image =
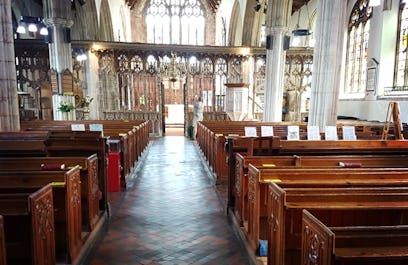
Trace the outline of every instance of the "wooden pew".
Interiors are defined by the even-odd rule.
[[[368,225],[372,226],[397,225],[408,225],[408,187],[375,187],[353,188],[349,187],[345,188],[332,187],[318,188],[314,187],[304,188],[300,187],[296,188],[283,188],[274,183],[270,183],[269,188],[268,205],[269,209],[267,238],[268,242],[268,264],[283,265],[300,264],[301,228],[302,209],[306,209],[310,211],[318,218],[330,226]]]
[[[235,175],[235,186],[231,188],[233,193],[234,205],[234,213],[239,225],[243,227],[243,222],[247,221],[248,209],[248,200],[247,196],[248,188],[248,167],[250,163],[257,168],[261,169],[262,168],[287,166],[300,167],[330,167],[334,168],[339,167],[339,162],[351,166],[367,167],[371,168],[386,167],[408,167],[408,156],[404,155],[332,155],[321,157],[323,156],[300,156],[296,155],[292,156],[250,156],[237,153],[235,156],[235,167],[234,171]]]
[[[197,141],[199,146],[207,160],[209,165],[213,170],[214,175],[216,179],[225,179],[225,169],[226,165],[222,164],[217,165],[216,163],[220,161],[217,157],[221,156],[222,149],[218,147],[224,145],[226,137],[233,137],[242,138],[245,134],[245,127],[256,127],[257,135],[261,136],[261,126],[273,126],[274,135],[283,140],[286,139],[288,125],[298,125],[299,127],[300,139],[304,140],[307,139],[307,124],[303,123],[279,122],[272,122],[236,121],[201,121],[197,126]],[[370,123],[366,123],[364,125],[349,124],[345,123],[343,124],[338,124],[338,131],[339,139],[342,139],[342,127],[345,125],[354,125],[357,139],[380,139],[377,126],[382,128],[382,124],[378,124],[374,125]],[[324,134],[322,138],[324,140]]]
[[[407,264],[408,260],[408,225],[384,226],[361,226],[329,227],[319,220],[308,211],[303,209],[302,216],[302,225],[301,264],[332,265],[352,264],[391,265],[400,265]]]
[[[50,265],[56,265],[54,233],[54,212],[52,188],[50,184],[31,192],[5,193],[0,193],[0,213],[3,217],[4,223],[5,240],[7,256],[7,265],[17,264]],[[4,263],[3,254],[0,258]]]
[[[98,157],[98,178],[99,190],[103,193],[99,201],[99,210],[105,211],[109,208],[108,191],[107,182],[108,178],[107,169],[107,158],[108,150],[107,139],[106,137],[102,137],[100,132],[83,132],[61,131],[51,131],[45,142],[47,153],[47,155],[52,157],[81,156],[90,156],[96,153]]]
[[[77,165],[80,167],[81,181],[81,194],[82,200],[81,204],[82,210],[82,223],[83,231],[90,231],[94,229],[100,217],[99,205],[100,193],[98,183],[98,158],[96,154],[94,154],[88,157],[14,157],[0,158],[0,171],[36,171],[49,170],[58,166],[59,165],[64,165],[64,169],[72,168]]]
[[[85,124],[85,131],[90,131],[88,127],[92,124],[99,124],[103,125],[103,130],[104,136],[109,137],[110,140],[120,140],[120,149],[118,150],[121,154],[121,184],[122,188],[125,188],[129,182],[132,170],[142,153],[148,145],[150,121],[142,121],[134,120],[130,121],[118,120],[89,120],[85,121],[81,120],[82,121],[30,121],[22,123],[22,130],[33,131],[33,132],[40,131],[71,131],[71,124]]]
[[[343,141],[284,141],[276,137],[254,137],[250,138],[240,137],[228,137],[227,142],[228,172],[228,208],[234,207],[235,202],[234,191],[236,183],[235,162],[235,156],[238,152],[249,156],[253,155],[272,156],[290,156],[295,155],[300,156],[309,155],[319,156],[326,155],[403,155],[407,154],[408,148],[408,141],[390,140],[365,140]],[[224,163],[227,159],[221,159],[220,163]]]
[[[5,132],[0,132],[0,157],[6,157],[19,155],[20,156],[46,156],[46,150],[44,144],[45,139],[48,137],[48,132],[43,131],[34,133],[26,132],[15,132],[11,133]]]
[[[5,240],[4,225],[3,216],[0,215],[0,265],[7,265],[7,260],[6,247]]]
[[[248,219],[247,230],[250,246],[255,250],[260,237],[265,239],[265,222],[268,215],[267,203],[268,183],[272,182],[276,182],[281,186],[286,188],[289,187],[367,187],[380,186],[382,187],[403,186],[408,184],[408,180],[406,177],[408,173],[408,169],[400,168],[336,168],[336,170],[329,170],[329,168],[291,168],[259,169],[251,165],[249,166],[248,191]]]
[[[81,206],[81,193],[80,172],[78,165],[68,171],[0,171],[0,194],[12,190],[25,188],[26,189],[37,189],[53,182],[53,196],[55,239],[55,245],[57,260],[61,260],[66,263],[70,263],[75,261],[83,245],[81,226],[82,228]]]

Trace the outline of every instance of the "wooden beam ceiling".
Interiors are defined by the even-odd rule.
[[[307,4],[310,0],[293,0],[292,9],[292,14],[300,9],[303,5]]]

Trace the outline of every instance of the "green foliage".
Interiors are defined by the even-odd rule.
[[[74,109],[75,108],[73,104],[68,102],[60,102],[60,105],[58,109],[62,112],[66,112],[67,113]]]

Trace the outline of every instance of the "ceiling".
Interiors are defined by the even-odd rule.
[[[299,8],[311,0],[293,0],[292,13],[296,12]],[[217,10],[221,1],[222,0],[206,0],[214,12]],[[139,0],[126,0],[127,4],[132,8],[139,2],[141,1]],[[264,0],[267,1],[269,0]]]
[[[309,2],[311,0],[293,0],[292,9],[292,13],[296,12],[301,7]]]

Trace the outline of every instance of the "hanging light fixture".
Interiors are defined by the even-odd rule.
[[[261,9],[261,2],[260,4],[259,0],[257,0],[256,3],[257,4],[253,7],[256,13],[257,12]]]
[[[38,30],[36,25],[34,24],[29,24],[28,29],[29,32],[37,32],[37,30]]]
[[[262,5],[264,5],[264,9],[263,11],[265,14],[267,10],[267,6],[265,0],[262,2],[261,2],[258,0],[256,0],[256,4],[253,8],[255,12],[258,12],[262,7]]]
[[[38,27],[41,27],[40,34],[44,36],[48,35],[48,30],[45,26],[43,22],[43,19],[38,17],[25,16],[21,16],[20,19],[20,25],[17,27],[16,32],[20,34],[24,34],[28,31],[29,32],[35,33],[38,31]],[[24,25],[28,25],[27,30]]]
[[[17,33],[21,34],[25,34],[26,32],[26,30],[24,26],[20,25],[19,25],[16,30]]]
[[[297,24],[296,25],[296,29],[292,31],[292,34],[295,36],[306,36],[311,35],[311,33],[309,29],[300,29],[299,23],[300,19],[301,9],[299,9],[298,16]]]
[[[301,10],[300,8],[298,12],[298,17],[296,26],[295,30],[292,31],[293,38],[292,41],[292,46],[296,46],[295,47],[299,46],[302,37],[304,37],[308,36],[312,34],[310,30],[307,28],[308,29],[302,28],[300,28],[299,24],[300,20]],[[307,12],[308,19],[309,21],[309,16],[308,7],[306,3]]]
[[[172,51],[171,52],[171,57],[164,57],[163,60],[161,72],[166,76],[167,76],[169,81],[173,83],[174,83],[179,80],[180,76],[186,72],[186,66],[182,59],[178,57],[176,53]]]
[[[49,33],[47,28],[46,27],[42,27],[40,31],[40,35],[47,36]]]

